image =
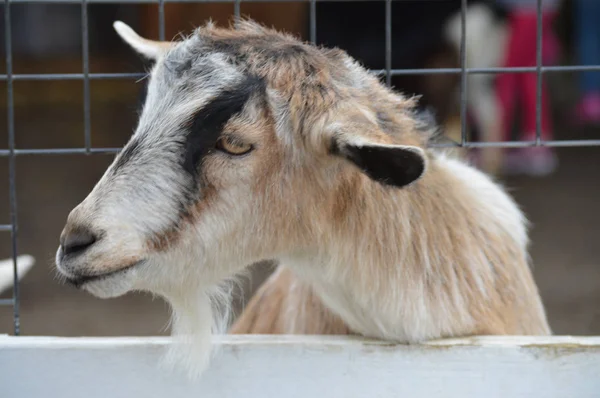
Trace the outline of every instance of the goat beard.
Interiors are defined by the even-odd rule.
[[[162,364],[169,369],[185,373],[189,378],[194,380],[200,377],[206,370],[217,351],[212,343],[212,335],[225,333],[229,324],[231,312],[231,306],[230,302],[232,285],[229,281],[216,287],[203,289],[174,299],[168,299],[172,309],[171,320],[171,330],[172,340]]]

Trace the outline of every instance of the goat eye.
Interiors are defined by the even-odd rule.
[[[246,154],[252,150],[253,146],[249,144],[241,142],[241,141],[234,138],[226,136],[219,138],[216,144],[217,149],[231,155],[237,156]]]

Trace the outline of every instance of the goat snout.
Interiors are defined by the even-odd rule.
[[[85,227],[78,226],[73,228],[65,228],[60,237],[60,243],[63,255],[66,256],[70,256],[80,254],[87,250],[90,247],[98,240],[98,236]]]

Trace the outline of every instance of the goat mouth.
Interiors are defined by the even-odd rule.
[[[146,260],[140,260],[117,270],[101,274],[87,275],[83,275],[74,277],[70,277],[66,278],[66,283],[75,287],[80,288],[86,284],[103,280],[126,273],[128,271],[144,263]]]

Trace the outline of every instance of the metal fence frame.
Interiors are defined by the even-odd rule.
[[[17,270],[17,241],[18,231],[16,185],[16,157],[26,155],[117,154],[121,148],[91,148],[91,120],[90,81],[106,79],[136,79],[146,76],[142,73],[89,73],[88,4],[158,4],[159,40],[165,40],[165,18],[164,9],[166,3],[234,3],[234,18],[241,17],[241,1],[254,3],[301,2],[309,2],[309,39],[315,44],[317,35],[316,22],[316,2],[331,2],[337,0],[4,0],[5,45],[6,57],[6,74],[0,74],[0,81],[6,82],[7,108],[8,149],[0,149],[0,157],[9,157],[9,178],[10,224],[0,224],[0,231],[10,231],[11,237],[14,278],[13,295],[11,299],[0,299],[0,305],[13,306],[14,322],[14,335],[20,335],[19,294],[19,282]],[[392,43],[392,2],[397,1],[419,1],[417,0],[375,0],[385,3],[385,69],[371,71],[377,75],[384,76],[387,84],[391,86],[391,77],[401,75],[460,74],[460,103],[461,141],[437,145],[444,146],[471,148],[512,148],[538,146],[569,147],[600,146],[600,139],[572,140],[541,140],[541,108],[543,75],[547,73],[596,71],[600,71],[600,65],[556,66],[542,66],[542,0],[537,0],[537,30],[536,67],[467,68],[466,59],[466,47],[467,29],[466,22],[467,0],[461,0],[460,68],[414,69],[391,69]],[[22,74],[13,73],[11,21],[11,5],[19,3],[81,4],[82,42],[82,73]],[[84,128],[84,148],[16,149],[15,144],[14,95],[13,81],[39,81],[41,80],[83,80]],[[536,102],[536,135],[534,141],[471,142],[467,140],[467,79],[469,74],[498,74],[501,73],[537,73]]]

